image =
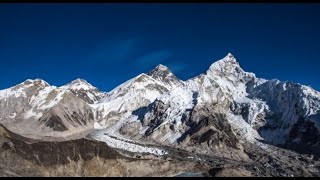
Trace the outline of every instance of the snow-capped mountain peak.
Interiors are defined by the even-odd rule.
[[[48,83],[44,80],[39,78],[35,78],[37,79],[28,79],[22,83],[31,83],[45,85],[46,86],[50,84]]]
[[[151,76],[153,78],[166,84],[169,88],[180,86],[182,85],[182,81],[175,76],[170,70],[169,68],[161,64],[160,64],[157,66],[152,70],[147,73],[147,75]]]
[[[228,53],[225,57],[215,62],[210,66],[209,70],[213,71],[217,71],[220,72],[237,68],[238,71],[243,71],[236,59],[231,53]]]
[[[244,71],[240,66],[239,62],[236,59],[231,53],[228,53],[225,57],[213,63],[209,68],[207,72],[207,75],[217,80],[218,79],[224,79],[230,81],[239,81],[239,80],[243,83],[245,83],[249,81],[257,79],[254,73]]]
[[[50,87],[50,85],[45,81],[41,79],[28,79],[21,83],[6,89],[2,90],[0,90],[0,98],[6,99],[12,96],[17,97],[15,98],[22,97],[31,96],[38,91],[47,87]]]
[[[236,60],[233,54],[229,52],[226,56],[225,59],[231,60],[232,61],[236,61]]]
[[[73,83],[89,83],[85,80],[80,78],[78,78],[72,81],[70,82]]]
[[[51,85],[45,81],[41,79],[37,78],[38,79],[28,79],[21,83],[15,86],[14,87],[14,88],[29,87],[33,86],[46,87]]]
[[[168,70],[170,69],[166,66],[161,64],[158,65],[154,68],[162,71]]]
[[[100,91],[100,90],[89,83],[86,80],[78,78],[69,83],[58,88],[62,89],[69,90],[76,96],[82,99],[91,104],[96,102],[106,95],[105,94],[105,93]]]
[[[147,75],[148,75],[156,79],[161,78],[159,79],[164,78],[169,75],[173,73],[169,70],[169,68],[161,64],[160,64],[158,65],[152,70],[147,73]]]
[[[72,90],[78,90],[82,89],[83,90],[90,90],[95,89],[97,88],[93,86],[85,80],[83,79],[78,78],[74,80],[67,84],[61,87],[66,88]]]

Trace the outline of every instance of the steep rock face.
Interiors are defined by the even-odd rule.
[[[188,148],[192,151],[198,152],[204,154],[208,154],[226,157],[236,159],[247,159],[246,155],[242,151],[243,148],[240,142],[240,140],[236,135],[232,127],[228,121],[226,115],[219,112],[219,108],[214,104],[207,104],[204,106],[196,106],[192,111],[191,115],[185,123],[188,127],[186,131],[177,140],[180,144],[186,148]]]
[[[248,83],[248,92],[250,93],[249,97],[258,98],[266,102],[269,106],[269,110],[266,115],[266,125],[262,127],[260,133],[266,140],[276,144],[282,144],[289,140],[293,140],[300,143],[300,137],[296,134],[303,134],[304,128],[297,125],[308,124],[314,128],[319,129],[319,122],[320,117],[318,112],[320,108],[320,93],[306,86],[289,82],[281,82],[278,80],[270,80],[258,85],[253,86]],[[307,144],[317,144],[319,141],[308,142],[304,141]],[[320,133],[315,132],[314,136],[318,137]]]
[[[89,129],[93,129],[94,117],[93,112],[88,104],[84,101],[75,97],[71,94],[66,94],[60,102],[60,103],[53,107],[48,111],[38,120],[40,128],[45,127],[53,129],[55,131],[67,131],[76,133],[80,131],[85,127]],[[49,132],[49,130],[45,129],[47,130],[43,130],[43,133]]]
[[[197,93],[187,89],[184,86],[176,88],[160,97],[152,103],[145,107],[140,108],[133,112],[131,118],[136,119],[135,123],[131,123],[132,127],[137,125],[140,127],[138,136],[139,138],[142,133],[144,138],[148,138],[158,142],[163,142],[171,144],[176,142],[177,138],[181,136],[188,126],[185,125],[185,116],[189,114],[197,102]],[[129,129],[130,124],[126,125],[126,129]]]
[[[309,145],[317,149],[320,147],[320,135],[319,130],[316,126],[314,122],[312,120],[306,119],[300,116],[296,122],[290,130],[288,139],[293,142],[296,142],[304,144]]]

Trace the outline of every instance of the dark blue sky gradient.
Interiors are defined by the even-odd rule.
[[[257,76],[269,79],[277,78],[281,80],[288,80],[308,85],[320,91],[319,73],[320,61],[320,4],[0,4],[0,90],[9,87],[28,79],[42,78],[52,85],[59,86],[79,77],[85,79],[92,84],[102,90],[108,91],[125,81],[143,72],[147,72],[160,63],[166,65],[180,78],[184,80],[206,71],[213,62],[224,57],[229,51],[235,56],[243,69],[250,72],[254,72]]]

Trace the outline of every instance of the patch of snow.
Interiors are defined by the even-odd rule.
[[[257,139],[262,139],[256,130],[254,130],[250,124],[249,124],[244,120],[243,119],[241,115],[235,115],[229,112],[226,115],[227,119],[234,128],[235,128],[236,134],[238,134],[242,140],[243,139],[248,140],[248,141],[253,142]]]
[[[148,153],[158,155],[163,155],[167,154],[167,152],[158,148],[148,147],[146,147],[132,143],[122,140],[111,137],[105,134],[95,134],[91,135],[91,137],[96,140],[105,142],[108,146],[118,149],[120,149],[132,152],[143,153]]]
[[[58,91],[58,93],[55,98],[50,101],[46,103],[47,99],[48,100],[47,98],[43,104],[40,104],[39,109],[47,109],[52,107],[56,105],[56,103],[57,105],[59,101],[62,100],[63,96],[64,95],[66,91],[62,90]]]
[[[33,111],[33,109],[30,109],[30,110],[26,112],[24,117],[27,119],[31,118],[32,117],[36,119],[39,119],[42,115],[41,111],[40,113],[39,111],[38,113]]]
[[[14,112],[10,114],[9,117],[10,118],[15,118],[17,114],[18,113]]]
[[[14,90],[12,87],[7,89],[1,90],[0,91],[0,99],[5,99],[10,97],[13,96],[16,98],[20,97],[23,96],[21,97],[26,97],[26,93],[24,92],[24,88],[20,87],[20,88]]]
[[[94,122],[94,129],[103,129],[103,128],[98,122]]]

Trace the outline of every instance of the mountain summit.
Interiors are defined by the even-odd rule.
[[[177,78],[170,70],[169,68],[161,64],[159,64],[152,70],[147,73],[147,75],[151,76],[151,77],[164,83],[171,87],[180,86],[182,82],[182,81]]]

